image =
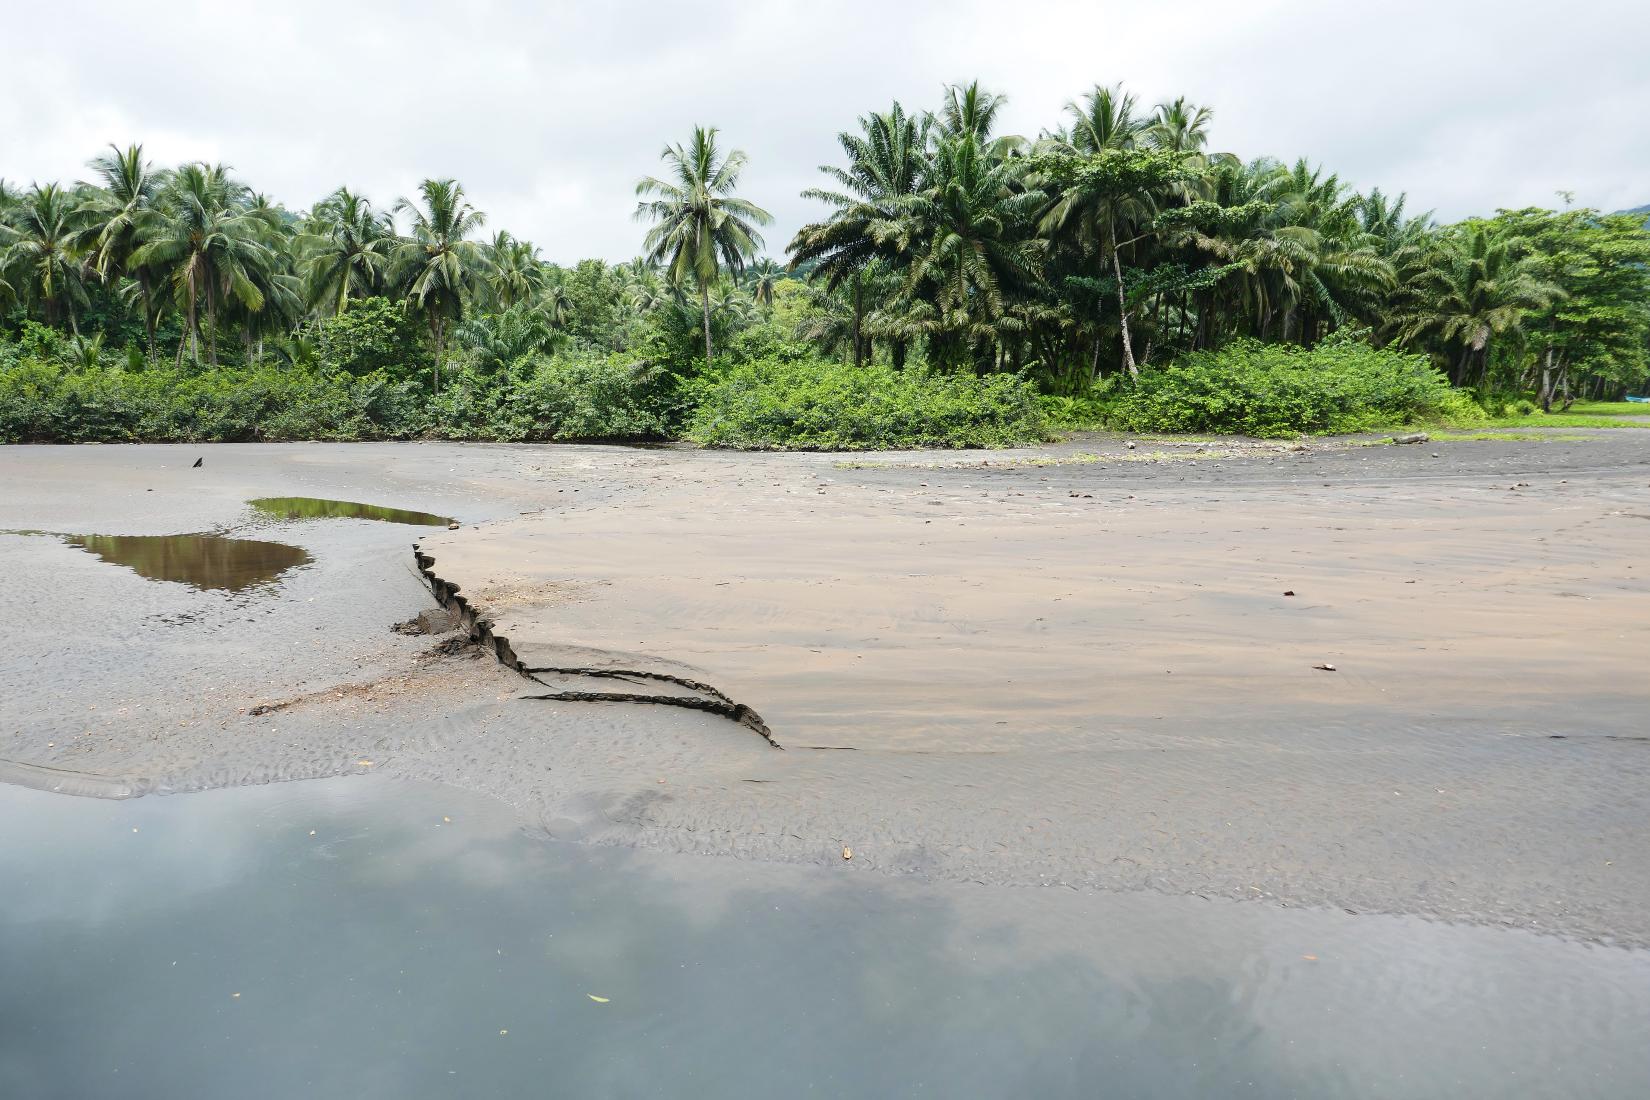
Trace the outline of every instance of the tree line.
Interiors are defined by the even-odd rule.
[[[1148,108],[1121,87],[1097,86],[1068,104],[1063,119],[1033,137],[999,132],[1004,98],[973,84],[948,87],[935,111],[871,111],[838,136],[842,156],[807,194],[823,212],[789,241],[784,263],[763,257],[766,211],[739,193],[745,154],[721,149],[715,128],[664,149],[664,172],[639,181],[636,217],[647,225],[636,261],[559,267],[508,231],[492,232],[455,179],[432,179],[386,208],[345,187],[295,214],[215,164],[156,167],[135,144],[94,158],[85,181],[0,187],[0,325],[15,335],[29,322],[64,332],[91,362],[104,346],[125,347],[129,363],[310,362],[316,331],[373,299],[419,329],[433,389],[450,370],[569,348],[645,352],[686,373],[756,339],[854,363],[1025,375],[1051,393],[1080,395],[1184,356],[1243,339],[1312,348],[1334,332],[1429,356],[1456,386],[1536,393],[1544,404],[1582,394],[1604,397],[1643,387],[1650,375],[1650,238],[1643,217],[1578,208],[1505,210],[1447,225],[1408,210],[1404,196],[1361,191],[1309,161],[1244,160],[1211,148],[1212,110],[1177,98]]]

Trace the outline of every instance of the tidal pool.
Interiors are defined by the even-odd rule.
[[[1650,1094],[1650,955],[1501,930],[1188,898],[926,884],[877,876],[852,865],[798,867],[576,846],[524,832],[499,804],[449,788],[375,777],[273,785],[109,803],[0,786],[0,1097],[183,1097],[719,1096],[1624,1097]]]
[[[448,517],[417,511],[349,501],[307,497],[264,497],[248,501],[249,505],[267,516],[284,520],[298,520],[328,518],[355,518],[409,525],[446,527],[452,520]]]
[[[312,560],[306,550],[282,543],[205,534],[153,535],[59,535],[68,544],[90,552],[106,562],[124,566],[149,579],[181,583],[194,588],[237,591],[268,584],[287,571]]]

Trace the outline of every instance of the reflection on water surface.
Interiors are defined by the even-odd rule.
[[[451,522],[450,518],[423,512],[356,502],[306,497],[265,497],[249,501],[250,506],[267,515],[282,520],[298,520],[324,518],[356,518],[410,525],[445,527]]]
[[[522,832],[497,804],[452,789],[373,776],[108,803],[0,786],[0,1097],[445,1097],[458,1096],[1285,1096],[1612,1097],[1649,1095],[1650,956],[1498,930],[1183,898],[951,886],[885,878],[849,865],[794,867],[559,844]]]
[[[59,535],[68,544],[90,552],[105,561],[127,567],[149,579],[182,583],[195,588],[238,591],[269,583],[287,570],[310,562],[310,555],[301,548],[281,543],[204,534],[185,534],[157,536],[109,535]]]

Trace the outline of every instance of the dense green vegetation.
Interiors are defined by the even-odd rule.
[[[1043,438],[1050,424],[1274,434],[1472,417],[1453,385],[1495,416],[1618,398],[1650,382],[1650,238],[1639,215],[1528,208],[1443,226],[1379,191],[1362,194],[1308,162],[1243,161],[1210,148],[1210,110],[1177,100],[1146,110],[1120,88],[1095,87],[1035,139],[998,133],[1003,98],[973,85],[948,88],[937,112],[870,112],[840,136],[841,161],[823,169],[822,216],[789,241],[787,265],[762,257],[767,212],[739,192],[745,157],[704,128],[663,152],[664,173],[638,184],[643,257],[560,267],[505,230],[491,233],[457,181],[434,178],[385,209],[345,187],[298,213],[252,190],[223,165],[154,166],[136,145],[94,158],[88,181],[0,187],[0,440],[460,437],[511,440],[681,437],[724,446],[868,447],[1007,444]]]
[[[1049,433],[1045,413],[1033,388],[1015,376],[932,371],[912,366],[900,371],[887,364],[835,364],[765,360],[733,366],[702,387],[686,435],[704,445],[755,449],[786,447],[827,450],[892,449],[906,447],[994,447],[1041,440]]]
[[[1456,395],[1423,355],[1374,348],[1354,335],[1342,338],[1337,333],[1313,349],[1241,339],[1217,351],[1197,351],[1164,368],[1142,374],[1138,384],[1126,388],[1108,407],[1108,423],[1123,430],[1237,433],[1268,438],[1310,432],[1352,432],[1441,417],[1456,410]]]

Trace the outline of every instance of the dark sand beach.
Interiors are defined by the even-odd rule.
[[[156,581],[49,534],[0,534],[21,619],[0,665],[4,778],[49,790],[121,796],[371,772],[447,783],[492,795],[556,838],[784,862],[829,863],[947,880],[1227,898],[1504,925],[1629,946],[1650,944],[1650,750],[1645,660],[1650,654],[1650,436],[1619,429],[1524,441],[1439,441],[1418,446],[1086,439],[1035,451],[842,456],[714,453],[677,449],[442,445],[9,448],[7,530],[129,536],[208,532],[299,547],[308,559],[261,586],[225,592]],[[433,604],[412,562],[413,540],[530,668],[586,670],[521,676],[485,656],[388,629]],[[352,519],[272,517],[244,502],[269,495],[355,501],[455,517],[459,530]],[[596,692],[657,693],[678,678],[707,686],[760,715],[778,749],[746,724],[676,706],[532,697]]]

